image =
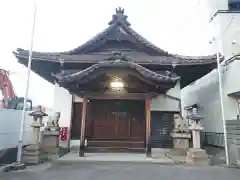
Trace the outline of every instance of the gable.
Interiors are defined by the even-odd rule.
[[[116,9],[116,14],[114,14],[112,19],[109,23],[109,26],[103,31],[82,45],[78,47],[71,51],[69,52],[74,55],[81,54],[104,54],[110,52],[112,53],[114,51],[129,52],[133,51],[134,52],[140,52],[144,53],[148,55],[160,55],[164,56],[169,54],[167,52],[157,47],[136,32],[130,27],[130,23],[127,21],[127,17],[128,16],[124,15],[124,10],[120,8]]]

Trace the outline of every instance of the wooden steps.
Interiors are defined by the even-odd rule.
[[[145,152],[145,148],[134,148],[118,147],[87,147],[86,150],[86,152],[90,152],[92,153],[94,152],[109,153],[113,152],[111,153],[127,153],[125,152],[134,153],[143,153]]]
[[[117,140],[91,140],[87,142],[86,152],[139,152],[145,152],[145,143],[141,141],[135,141]]]
[[[88,141],[88,142],[87,146],[90,147],[118,147],[135,148],[144,148],[144,142],[138,141],[116,141],[96,140],[98,141],[94,140],[96,141]]]

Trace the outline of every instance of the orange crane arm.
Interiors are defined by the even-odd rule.
[[[0,88],[2,92],[3,99],[5,102],[6,103],[10,100],[15,98],[16,96],[14,92],[12,84],[9,78],[9,72],[3,69],[0,69]]]

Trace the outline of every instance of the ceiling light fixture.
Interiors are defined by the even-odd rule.
[[[110,86],[113,88],[123,88],[124,86],[123,82],[119,81],[114,81],[110,83]]]

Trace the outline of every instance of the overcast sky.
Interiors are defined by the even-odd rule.
[[[196,7],[198,0],[150,0],[146,1],[132,0],[90,0],[86,1],[74,0],[36,0],[37,6],[37,13],[34,43],[34,50],[49,52],[70,50],[80,45],[93,36],[107,27],[108,23],[115,12],[115,8],[119,6],[123,7],[130,23],[135,30],[161,48],[173,53],[185,55],[204,55],[213,54],[210,50],[208,42],[211,37],[211,32],[208,21],[208,17],[207,0],[202,0],[200,4]],[[1,55],[0,62],[0,67],[12,72],[11,77],[15,91],[18,96],[24,96],[26,80],[27,69],[21,65],[17,63],[16,58],[12,55],[12,51],[19,48],[29,49],[33,15],[33,10],[34,0],[8,0],[0,2],[0,51]],[[40,104],[51,107],[53,103],[53,86],[32,72],[29,95],[34,104]]]

